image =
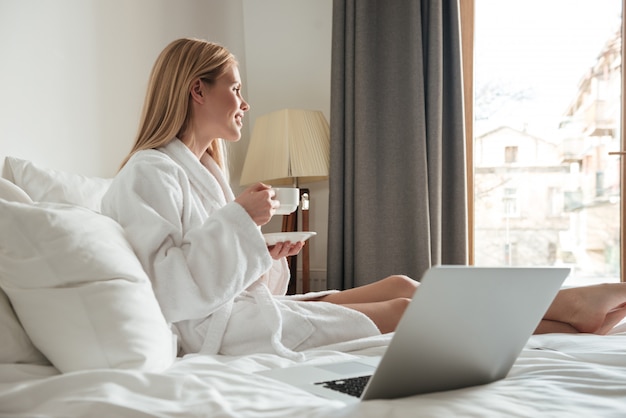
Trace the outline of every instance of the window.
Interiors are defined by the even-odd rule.
[[[621,253],[620,197],[621,183],[620,164],[626,162],[610,152],[623,150],[620,137],[623,93],[621,62],[622,0],[509,0],[463,0],[461,4],[465,88],[469,91],[466,116],[467,136],[473,141],[468,146],[468,169],[471,253],[470,260],[476,265],[571,265],[575,267],[566,284],[572,285],[621,280],[623,261],[616,255]],[[495,159],[485,160],[489,155],[500,155],[499,166]],[[474,149],[479,150],[481,155],[474,156]]]
[[[504,188],[504,195],[502,201],[503,201],[504,215],[506,217],[514,217],[519,216],[518,200],[517,195],[517,189],[511,188]]]
[[[548,216],[553,217],[557,217],[562,215],[564,207],[564,196],[562,192],[560,187],[548,187],[548,201],[549,205],[548,210]],[[554,243],[550,243],[550,245],[554,246]]]
[[[512,242],[508,242],[510,243],[505,243],[504,248],[505,253],[504,256],[504,264],[507,266],[512,266],[517,265],[517,247],[516,243]]]
[[[517,161],[517,157],[518,147],[516,146],[509,146],[505,147],[505,163],[516,163]]]
[[[596,197],[600,197],[604,195],[604,172],[602,171],[597,171],[596,174]]]

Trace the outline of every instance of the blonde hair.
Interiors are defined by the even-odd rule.
[[[165,145],[185,131],[191,116],[189,102],[192,83],[199,78],[210,85],[225,72],[229,65],[238,65],[235,57],[225,48],[217,44],[200,39],[184,38],[173,41],[161,52],[154,65],[150,77],[139,127],[134,146],[121,164],[122,168],[133,154],[141,150],[158,148]],[[224,170],[224,156],[222,139],[213,142],[208,152]]]

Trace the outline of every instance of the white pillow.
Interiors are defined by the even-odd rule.
[[[7,156],[5,162],[7,177],[28,194],[32,200],[39,202],[48,202],[67,203],[85,207],[98,212],[100,211],[102,197],[110,186],[112,179],[96,177],[91,177],[40,167],[30,161],[21,159],[15,157]]]
[[[149,280],[124,236],[123,229],[114,220],[84,208],[64,204],[38,203],[30,205],[0,200],[0,285],[7,294],[20,321],[35,346],[62,372],[101,368],[117,368],[159,371],[168,367],[176,356],[175,339],[159,308]]]
[[[2,344],[0,344],[0,363],[17,363],[50,364],[39,350],[34,346],[18,320],[8,298],[4,292],[0,289],[0,334],[2,337]],[[0,178],[0,198],[11,201],[19,201],[25,203],[32,203],[32,201],[25,192],[12,183],[5,179]]]
[[[33,344],[16,317],[13,309],[7,296],[4,292],[0,291],[0,335],[2,335],[2,343],[0,346],[0,363],[4,364],[15,363],[21,363],[49,365],[49,361],[43,355]]]
[[[33,200],[29,197],[27,193],[16,185],[12,183],[6,179],[0,177],[0,198],[4,199],[8,201],[12,201],[24,203],[33,203]]]

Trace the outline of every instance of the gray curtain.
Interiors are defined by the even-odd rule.
[[[433,264],[467,264],[467,226],[466,175],[459,6],[457,0],[334,0],[333,15],[331,94],[331,147],[328,260],[328,288],[345,289],[373,282],[391,274],[405,274],[417,279]]]

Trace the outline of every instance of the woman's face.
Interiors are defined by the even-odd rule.
[[[236,65],[230,65],[222,76],[216,79],[213,85],[204,83],[206,95],[206,100],[203,107],[201,117],[206,127],[206,132],[212,139],[219,138],[230,141],[238,141],[241,136],[241,129],[243,125],[243,120],[244,114],[249,108],[248,104],[241,95],[241,81],[238,69]]]

